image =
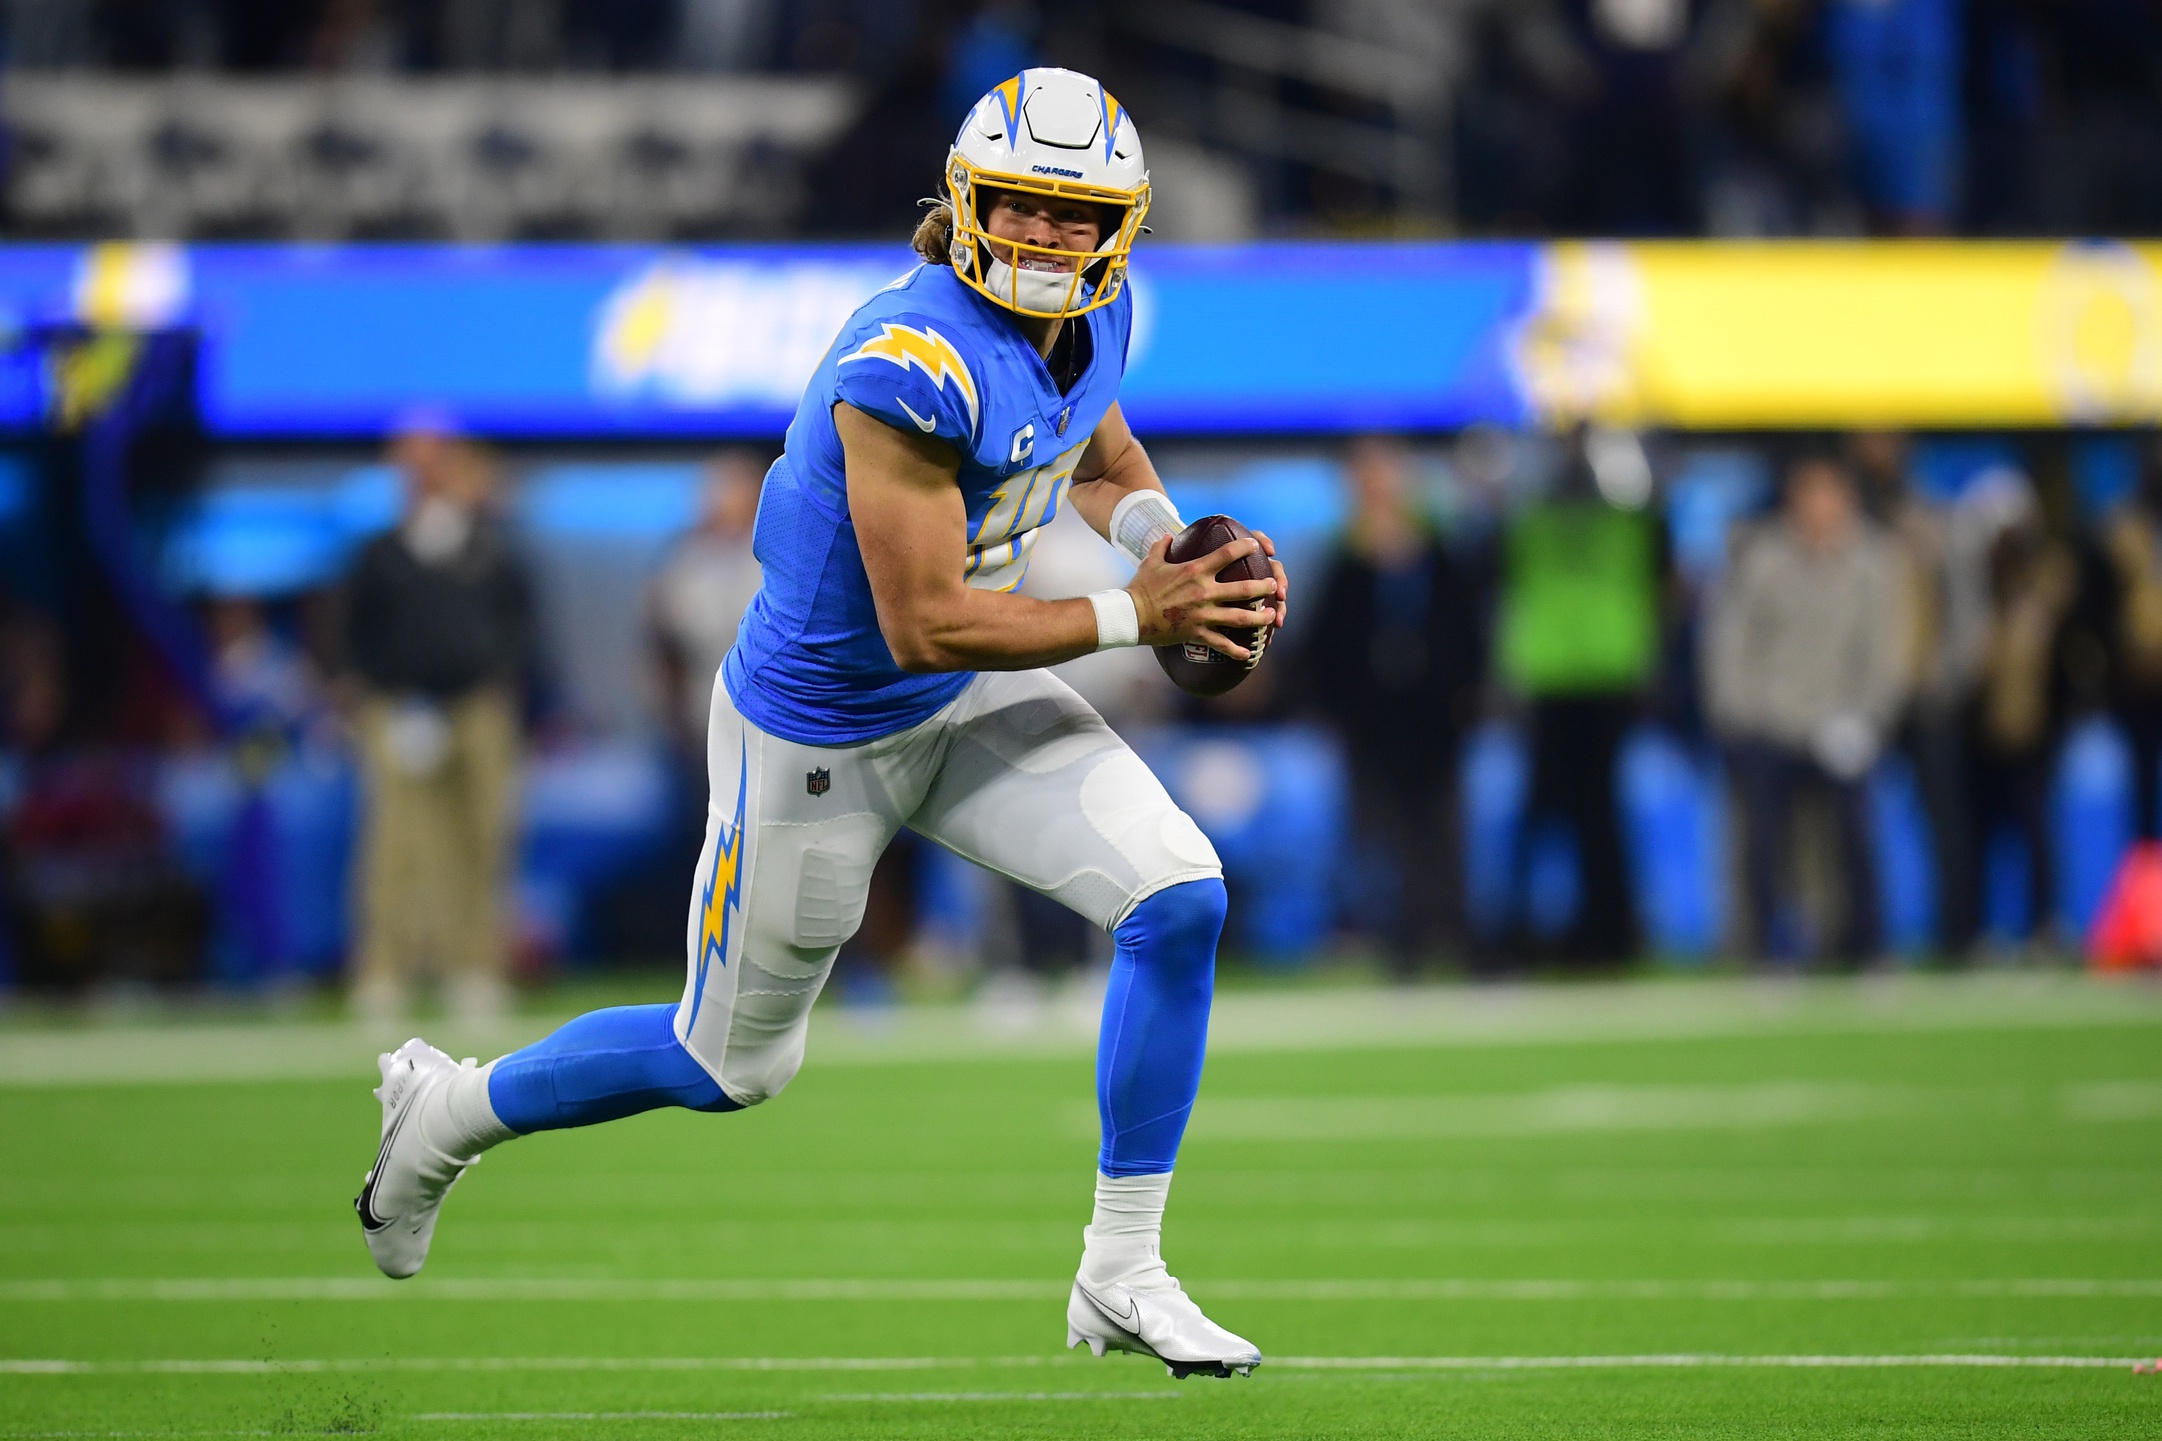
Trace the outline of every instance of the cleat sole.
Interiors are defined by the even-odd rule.
[[[1235,1375],[1249,1378],[1258,1363],[1229,1363],[1220,1361],[1178,1362],[1166,1361],[1167,1370],[1172,1379],[1182,1381],[1196,1375],[1218,1379],[1230,1379]]]

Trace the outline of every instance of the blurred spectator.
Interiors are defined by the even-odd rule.
[[[979,98],[1007,79],[1041,62],[1034,43],[1036,19],[1032,6],[1012,0],[997,0],[983,5],[961,25],[950,46],[941,90],[943,109],[956,129]]]
[[[1573,177],[1565,106],[1570,98],[1585,95],[1591,83],[1587,68],[1551,0],[1521,4],[1484,4],[1473,10],[1464,39],[1471,58],[1456,105],[1452,141],[1457,218],[1470,229],[1512,234],[1544,232],[1555,228],[1568,207],[1567,196]]]
[[[559,63],[563,49],[560,32],[562,17],[558,5],[527,0],[405,0],[398,5],[408,61],[418,68],[456,71],[541,69]]]
[[[244,736],[260,736],[282,748],[298,743],[323,714],[326,699],[314,664],[303,649],[273,628],[261,602],[251,597],[224,597],[210,602],[205,619],[212,645],[213,688],[229,726]]]
[[[367,1014],[395,1014],[405,1006],[413,981],[432,968],[447,979],[452,1006],[481,1016],[500,1009],[504,999],[505,938],[497,910],[508,858],[519,744],[517,685],[533,644],[532,605],[525,571],[491,505],[495,476],[487,456],[467,441],[424,426],[397,435],[389,453],[406,480],[406,510],[399,526],[364,549],[350,582],[348,649],[364,691],[359,717],[368,804],[356,1005]]]
[[[1827,50],[1844,111],[1857,188],[1879,230],[1902,234],[1937,234],[1950,230],[1957,214],[1961,134],[1962,0],[1828,0],[1826,11]]]
[[[1890,430],[1851,434],[1846,443],[1847,460],[1857,480],[1864,514],[1882,528],[1903,554],[1907,631],[1902,637],[1907,703],[1887,744],[1897,746],[1912,762],[1923,800],[1938,891],[1941,936],[1973,934],[1981,895],[1970,883],[1976,875],[1976,839],[1968,789],[1970,707],[1984,664],[1991,610],[1987,553],[1994,533],[1976,522],[1983,512],[1972,505],[1947,509],[1926,499],[1912,482],[1908,437]]]
[[[1812,234],[1850,229],[1841,119],[1826,67],[1817,6],[1809,0],[1716,0],[1706,15],[1697,65],[1706,102],[1704,204],[1708,233],[1725,236]]]
[[[733,449],[712,458],[705,467],[697,522],[675,545],[653,581],[649,599],[649,621],[659,663],[668,724],[679,729],[686,752],[702,761],[714,677],[733,642],[745,610],[760,586],[760,567],[752,551],[752,528],[758,508],[763,471],[753,453]]]
[[[323,0],[215,0],[210,7],[217,17],[221,63],[229,70],[258,72],[294,68],[307,59],[309,44],[326,8]],[[124,0],[132,8],[158,8],[183,17],[191,7],[173,0]]]
[[[1415,974],[1423,958],[1462,942],[1460,840],[1455,807],[1462,735],[1472,715],[1485,663],[1476,600],[1469,578],[1439,539],[1417,503],[1411,453],[1395,438],[1368,435],[1352,443],[1343,469],[1351,501],[1347,532],[1321,575],[1311,613],[1301,617],[1301,700],[1332,723],[1344,742],[1351,780],[1355,833],[1360,852],[1393,872],[1395,895],[1359,899],[1378,903],[1391,922],[1386,937],[1392,967],[1401,977]]]
[[[767,68],[775,50],[779,0],[682,0],[676,43],[676,60],[685,69],[724,72],[747,72]]]
[[[219,979],[289,982],[289,950],[280,920],[276,825],[269,792],[271,778],[324,713],[326,698],[312,662],[301,648],[276,632],[259,600],[229,596],[211,601],[205,618],[212,645],[212,689],[231,741],[231,760],[241,793],[218,882],[218,927],[212,938],[213,970]]]
[[[123,751],[80,749],[50,753],[29,769],[7,821],[7,908],[16,914],[20,978],[33,984],[77,989],[92,984],[173,983],[198,979],[209,918],[204,895],[178,864],[161,818],[152,769]]]
[[[942,59],[925,40],[891,58],[884,78],[850,127],[828,149],[806,177],[806,192],[817,200],[804,211],[801,228],[810,235],[876,235],[900,238],[913,224],[918,200],[936,190],[941,176],[933,160],[951,145],[960,119],[948,115]]]
[[[64,639],[59,627],[44,615],[27,607],[13,606],[0,597],[0,749],[24,756],[41,753],[59,737],[68,709],[67,676]]]
[[[21,979],[30,938],[24,920],[24,868],[16,848],[15,814],[29,761],[55,739],[67,711],[62,637],[48,619],[0,593],[0,993]]]
[[[1574,439],[1556,492],[1521,511],[1509,528],[1504,557],[1498,640],[1501,676],[1530,706],[1531,778],[1521,835],[1525,854],[1556,822],[1566,826],[1574,843],[1579,881],[1579,904],[1556,949],[1566,960],[1615,963],[1633,956],[1639,943],[1617,812],[1615,765],[1621,742],[1638,716],[1659,661],[1664,567],[1663,531],[1650,507],[1652,479],[1643,450],[1633,436],[1582,431]]]
[[[1710,603],[1705,633],[1707,710],[1728,741],[1744,810],[1746,883],[1759,943],[1770,954],[1789,958],[1800,951],[1799,938],[1787,931],[1789,839],[1798,791],[1821,790],[1834,807],[1845,920],[1835,949],[1845,958],[1866,958],[1880,943],[1878,891],[1866,783],[1906,697],[1910,591],[1898,546],[1862,513],[1852,477],[1837,461],[1821,455],[1799,459],[1789,471],[1783,516],[1745,541]]]
[[[2033,169],[2035,222],[2045,234],[2153,234],[2162,227],[2162,45],[2162,9],[2149,0],[2030,0],[2021,6],[2028,24],[2041,91]]]
[[[379,0],[326,0],[315,28],[307,41],[307,59],[310,69],[334,72],[379,72],[393,69],[402,59],[402,36]]]
[[[1080,7],[1070,13],[1022,0],[933,5],[914,0],[17,0],[3,10],[9,64],[47,69],[504,72],[677,70],[847,76],[862,87],[857,129],[828,153],[818,234],[879,235],[922,189],[921,145],[943,146],[968,102],[1018,69],[1049,61],[1108,71],[1111,84],[1175,131],[1195,133],[1254,173],[1270,222],[1540,234],[1771,235],[1854,232],[2128,234],[2162,227],[2162,12],[2149,0],[1323,0],[1232,5],[1283,39],[1233,65],[1206,24],[1175,40],[1140,7]],[[1364,74],[1347,88],[1317,82],[1308,55],[1348,43],[1395,55],[1394,76]],[[1366,148],[1399,150],[1378,171]]]
[[[676,35],[680,0],[561,0],[565,48],[568,61],[577,68],[618,71],[658,69],[668,58]]]
[[[1623,235],[1676,235],[1696,232],[1698,204],[1688,137],[1686,70],[1693,27],[1692,0],[1563,0],[1562,9],[1584,58],[1587,77],[1571,115],[1572,195],[1561,225],[1566,232]]]
[[[1961,500],[1976,529],[1990,536],[1986,552],[1989,611],[1982,674],[1970,732],[1972,816],[1971,867],[1964,893],[1977,898],[1984,893],[1991,843],[1998,828],[2010,825],[2024,844],[2028,881],[2029,936],[2046,937],[2056,909],[2049,802],[2061,722],[2063,688],[2058,677],[2064,628],[2075,601],[2080,575],[2072,549],[2049,533],[2031,483],[2016,471],[1998,470],[1981,477]],[[1948,950],[1966,949],[1979,936],[1981,917],[1975,912],[1946,937]]]
[[[148,71],[169,69],[181,60],[187,41],[188,7],[171,0],[95,0],[89,7],[102,63],[121,71]]]
[[[2162,826],[2158,826],[2158,765],[2162,765],[2162,447],[2150,436],[2137,492],[2104,522],[2100,538],[2103,559],[2099,603],[2108,658],[2113,708],[2133,748],[2134,813],[2140,838],[2162,838]]]

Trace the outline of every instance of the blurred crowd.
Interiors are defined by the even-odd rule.
[[[2083,519],[2058,443],[2036,442],[2026,464],[1987,464],[1945,495],[1918,483],[1906,437],[1880,432],[1782,443],[1776,492],[1734,514],[1714,555],[1678,563],[1655,458],[1626,433],[1585,431],[1572,438],[1545,493],[1481,524],[1438,527],[1408,503],[1413,452],[1382,439],[1357,443],[1346,466],[1356,509],[1301,632],[1303,662],[1276,705],[1326,717],[1344,738],[1358,830],[1396,860],[1404,884],[1390,940],[1400,965],[1481,949],[1461,918],[1459,749],[1479,716],[1511,718],[1525,734],[1531,777],[1518,847],[1531,847],[1546,816],[1563,822],[1575,849],[1579,897],[1566,926],[1541,937],[1521,923],[1495,936],[1497,961],[1541,955],[1597,965],[1626,959],[1641,947],[1617,797],[1617,754],[1632,728],[1653,722],[1724,772],[1737,822],[1737,950],[1778,960],[1867,962],[1885,955],[1877,780],[1889,762],[1912,776],[1924,813],[1937,949],[1954,960],[2002,945],[2068,948],[2052,865],[2064,846],[2051,812],[2063,742],[2074,722],[2108,716],[2129,744],[2135,833],[2155,837],[2162,733],[2162,450],[2149,446],[2136,490],[2092,520]],[[1984,936],[1992,887],[2021,890],[2020,934]],[[2022,875],[1999,869],[1997,840],[2009,833]]]
[[[464,1015],[500,1012],[513,975],[560,955],[521,955],[520,871],[535,847],[520,798],[532,794],[535,753],[577,745],[542,637],[533,557],[516,523],[501,456],[424,415],[385,447],[397,489],[386,522],[323,583],[190,587],[145,601],[95,555],[73,505],[77,483],[63,450],[14,459],[15,505],[1,505],[0,610],[0,983],[56,987],[212,982],[295,992],[342,975],[363,1015],[399,1016],[427,989]],[[648,664],[651,711],[671,757],[659,822],[628,857],[651,870],[635,945],[658,955],[674,944],[704,811],[703,733],[711,681],[760,578],[749,537],[764,465],[754,452],[727,451],[705,465],[692,522],[639,581]]]
[[[1103,75],[1159,140],[1204,148],[1236,165],[1264,228],[1279,231],[1631,235],[2154,234],[2162,221],[2162,13],[2150,0],[1196,0],[1099,6],[960,0],[12,0],[5,10],[8,63],[27,68],[99,67],[119,73],[718,73],[852,76],[867,104],[821,165],[801,222],[825,234],[884,233],[918,193],[968,103],[1029,64],[1065,64]]]
[[[1176,693],[1143,650],[1083,658],[1064,673],[1153,759],[1173,737],[1328,737],[1321,765],[1345,805],[1335,853],[1305,862],[1330,888],[1319,934],[1379,955],[1391,970],[1625,965],[1651,949],[1640,829],[1627,813],[1627,748],[1654,734],[1722,796],[1732,894],[1718,947],[1780,964],[1871,963],[1889,954],[1885,787],[1895,781],[1918,797],[1933,913],[1922,948],[1951,960],[2075,948],[2057,873],[2069,843],[2053,811],[2074,729],[2105,723],[2131,759],[2125,799],[2137,835],[2156,836],[2162,784],[2162,447],[2143,439],[2137,476],[2101,504],[2073,478],[2066,435],[2003,441],[1950,481],[1922,476],[1908,438],[1883,432],[1728,442],[1769,484],[1690,488],[1675,479],[1676,443],[1611,429],[1523,435],[1480,428],[1441,443],[1359,436],[1327,455],[1338,523],[1297,547],[1292,625],[1252,682],[1213,702]],[[532,767],[577,739],[550,680],[571,661],[537,618],[535,558],[516,524],[500,456],[425,421],[390,441],[397,509],[328,587],[275,596],[197,596],[182,612],[206,649],[196,680],[128,597],[79,583],[98,569],[66,522],[0,529],[10,583],[0,589],[0,977],[66,987],[104,980],[288,982],[343,972],[363,1011],[397,1015],[430,983],[461,1011],[493,1012],[529,953]],[[599,944],[653,961],[673,952],[703,818],[705,721],[713,676],[759,578],[749,539],[764,456],[736,449],[705,463],[690,524],[635,570],[644,658],[619,673],[647,675],[662,818],[607,902],[632,919]],[[843,983],[877,993],[918,946],[936,885],[925,850],[904,840],[882,865]],[[1101,941],[1039,898],[1002,890],[980,952],[1037,978],[1076,972]],[[1029,589],[1060,596],[1119,582],[1110,551],[1064,516],[1041,548]],[[1521,784],[1505,830],[1479,821],[1498,737],[1520,758]],[[1500,874],[1503,901],[1474,916],[1473,876]],[[605,810],[637,787],[605,770],[593,784]],[[1269,902],[1236,863],[1235,907]],[[174,817],[216,813],[203,841]]]

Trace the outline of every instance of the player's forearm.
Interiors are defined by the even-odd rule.
[[[880,627],[899,668],[912,673],[1031,669],[1060,663],[1097,650],[1098,627],[1095,609],[1086,598],[1050,601],[963,586],[936,596],[890,605],[882,599],[878,603]]]
[[[1120,502],[1133,492],[1141,490],[1164,491],[1164,486],[1144,448],[1129,437],[1127,444],[1107,465],[1101,474],[1089,480],[1075,482],[1070,489],[1070,498],[1077,512],[1098,534],[1115,541],[1111,534],[1111,519]]]

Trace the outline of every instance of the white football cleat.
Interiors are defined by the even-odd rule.
[[[425,1262],[443,1200],[451,1187],[478,1156],[461,1158],[447,1155],[425,1140],[419,1118],[424,1100],[462,1068],[445,1053],[416,1038],[377,1059],[383,1082],[373,1093],[382,1103],[381,1149],[353,1204],[375,1263],[385,1275],[401,1280],[417,1273]]]
[[[1114,1281],[1098,1282],[1077,1276],[1068,1304],[1068,1348],[1086,1343],[1096,1357],[1114,1349],[1163,1360],[1174,1380],[1198,1374],[1228,1379],[1234,1372],[1247,1376],[1263,1361],[1260,1351],[1249,1342],[1210,1321],[1159,1261],[1143,1270]]]

